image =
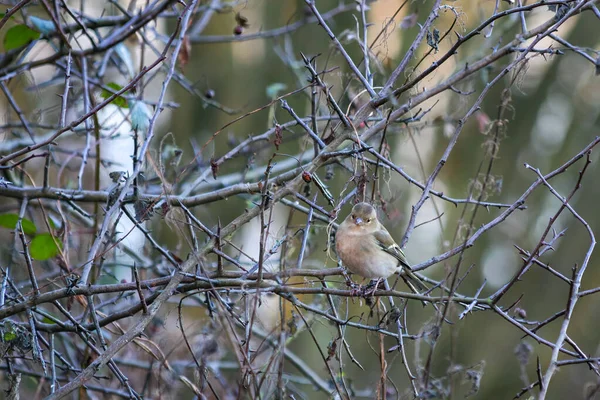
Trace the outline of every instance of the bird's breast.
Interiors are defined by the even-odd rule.
[[[344,235],[341,237],[336,237],[336,248],[338,255],[347,269],[353,273],[369,279],[387,278],[395,272],[399,270],[398,261],[392,256],[381,250],[374,240],[367,235]]]

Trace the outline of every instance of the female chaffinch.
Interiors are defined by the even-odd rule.
[[[405,272],[401,276],[409,287],[415,293],[420,293],[417,288],[422,289],[426,288],[422,281],[413,273],[402,250],[396,243],[385,227],[378,220],[375,208],[368,203],[362,202],[355,205],[350,213],[340,225],[336,234],[336,251],[343,264],[351,272],[365,278],[381,280],[390,276],[395,273]]]

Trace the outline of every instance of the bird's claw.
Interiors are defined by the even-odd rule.
[[[357,284],[350,280],[348,280],[347,282],[346,280],[346,285],[350,288],[351,296],[353,297],[360,296],[362,293],[363,289],[361,285]]]
[[[380,279],[376,280],[372,280],[369,284],[365,285],[361,285],[354,282],[350,279],[346,280],[346,285],[350,288],[351,292],[351,296],[365,297],[369,297],[373,295],[378,288],[381,281]]]
[[[362,288],[363,294],[362,292],[363,297],[365,297],[372,296],[378,288],[381,281],[381,279],[376,279],[378,280],[373,280],[368,284]]]

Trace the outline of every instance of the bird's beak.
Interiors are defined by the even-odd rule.
[[[362,224],[363,222],[362,218],[358,217],[356,217],[355,220],[355,224],[358,225]]]

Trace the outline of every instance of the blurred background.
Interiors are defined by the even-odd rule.
[[[166,101],[176,105],[159,114],[151,155],[156,160],[169,158],[167,144],[183,152],[171,173],[185,166],[180,183],[173,185],[171,195],[180,194],[192,181],[211,168],[211,161],[223,156],[242,141],[293,119],[274,99],[309,84],[301,53],[315,59],[318,72],[344,110],[351,114],[370,99],[320,25],[303,23],[313,14],[304,1],[251,0],[230,3],[213,13],[202,32],[189,37],[188,58],[178,66],[181,77],[171,82]],[[525,163],[545,174],[560,167],[599,135],[600,83],[596,66],[585,57],[553,39],[545,38],[535,47],[542,50],[496,84],[485,97],[479,110],[468,120],[432,189],[454,199],[477,198],[490,202],[512,205],[538,177]],[[438,318],[433,308],[410,300],[402,321],[410,337],[404,340],[408,365],[416,376],[431,361],[431,387],[422,393],[425,398],[511,399],[537,379],[537,362],[545,372],[552,349],[535,341],[495,312],[474,312],[459,320],[463,307],[452,306],[441,332],[433,332]],[[520,54],[518,50],[459,82],[455,91],[447,90],[413,109],[431,110],[415,122],[392,125],[386,133],[388,159],[417,181],[424,182],[440,160],[459,122],[491,79]],[[514,212],[506,220],[481,236],[460,260],[460,277],[469,271],[458,291],[465,296],[491,296],[524,265],[516,245],[529,252],[535,248],[562,202],[541,185],[527,199],[525,209]],[[380,0],[367,3],[368,43],[372,45],[370,63],[375,88],[382,85],[403,58],[435,2]],[[287,301],[266,294],[258,310],[261,330],[276,339],[280,329],[282,303],[289,333],[285,346],[325,383],[331,379],[322,357],[339,334],[338,327],[317,315],[304,312],[312,333]],[[420,211],[405,250],[409,262],[416,265],[459,245],[468,237],[475,206],[450,203],[432,195]],[[381,350],[396,346],[394,338],[343,326],[345,340],[364,371],[352,362],[338,339],[336,355],[328,364],[356,398],[380,398]],[[518,301],[510,314],[530,329],[566,308],[570,286],[535,264],[498,304],[505,308]],[[200,300],[185,299],[183,324],[196,352],[206,355],[219,393],[233,399],[224,382],[238,382],[239,371],[231,345]],[[522,28],[518,13],[502,18],[460,47],[457,53],[398,100],[398,106],[417,93],[429,89],[518,36]],[[423,192],[396,173],[380,168],[376,185],[380,219],[399,243],[405,233],[410,213]],[[569,278],[582,263],[592,241],[585,227],[566,211],[559,216],[546,240],[559,233],[563,234],[539,260]],[[210,174],[193,193],[198,195],[223,186],[228,179],[255,183],[264,177],[264,171],[275,150],[271,142],[250,143],[240,155],[219,165],[216,181]],[[432,27],[444,34],[449,28],[463,36],[494,13],[516,7],[510,2],[462,0],[443,2]],[[322,14],[332,14],[326,21],[353,60],[364,72],[360,4],[321,0],[315,5]],[[176,298],[164,307],[149,333],[177,371],[193,379],[191,356],[181,339]],[[57,117],[57,89],[34,87],[55,74],[55,70],[27,72],[10,86],[26,114],[40,113],[42,122]],[[306,224],[306,215],[278,203],[269,232],[269,248],[286,234],[294,236],[283,249],[269,259],[268,268],[295,268],[302,235],[292,235]],[[598,315],[600,302],[597,294],[579,299],[567,335],[588,357],[599,357]],[[548,399],[593,398],[600,379],[586,363],[561,367],[552,380]],[[599,17],[586,10],[565,22],[555,34],[597,60],[600,43]],[[598,156],[593,151],[590,164],[570,204],[596,233],[600,217],[597,211]],[[208,227],[225,226],[261,197],[243,194],[193,208],[194,215]],[[312,226],[303,267],[314,269],[337,267],[337,257],[329,246],[328,223],[318,221]],[[272,163],[284,171],[297,166],[297,158],[311,156],[314,147],[300,126],[284,130],[284,140]],[[402,85],[441,57],[458,39],[453,31],[432,50],[425,39],[395,87]],[[400,352],[386,352],[386,398],[413,398]],[[371,309],[365,299],[341,297],[333,299],[340,318],[376,326],[384,311]],[[331,396],[318,388],[288,358],[284,364],[288,396],[323,400]],[[145,223],[161,246],[185,258],[191,249],[162,217]],[[338,202],[357,186],[351,173],[337,165],[317,172]],[[104,188],[109,185],[108,172],[130,167],[131,140],[127,126],[124,134],[112,142],[116,149],[104,153],[116,163],[103,169]],[[240,227],[233,240],[248,255],[258,259],[260,227],[258,220]],[[572,192],[585,162],[584,158],[549,182],[563,197]],[[151,398],[193,398],[194,394],[181,383],[170,382],[161,369],[163,385],[146,394]],[[310,88],[284,98],[300,117],[311,114]],[[159,51],[175,28],[176,18],[164,18],[156,25],[152,39]],[[600,286],[597,253],[593,254],[582,280],[582,291]],[[440,282],[459,260],[457,255],[420,272]],[[555,12],[544,6],[524,14],[529,30],[555,17]],[[471,225],[476,229],[497,217],[505,208],[479,207]],[[556,340],[563,316],[536,332],[551,343]],[[127,235],[132,247],[151,259],[155,255],[142,236]],[[297,296],[305,303],[327,311],[331,307],[325,295]],[[155,76],[144,89],[144,98],[156,99],[163,82]],[[116,68],[108,71],[104,81],[125,85],[130,78]],[[130,278],[129,268],[114,269],[100,283]],[[126,42],[135,70],[140,66],[139,42]],[[144,376],[123,367],[138,389],[144,385]],[[318,279],[298,278],[288,282],[295,285],[320,286]],[[152,359],[140,349],[127,348],[127,354],[140,360]],[[252,262],[230,246],[225,252],[251,266]],[[342,207],[335,222],[340,223],[350,210],[354,198]],[[346,288],[341,275],[328,278],[332,287]],[[4,104],[3,124],[14,120],[10,106]],[[19,203],[0,198],[4,211],[14,210]],[[320,193],[315,202],[330,212],[334,209]],[[114,5],[93,12],[120,15]],[[492,157],[491,176],[482,194],[483,181]],[[67,139],[61,144],[81,148],[85,143]],[[24,387],[34,392],[38,381],[32,378]],[[145,66],[157,57],[146,48]],[[93,238],[92,234],[81,243],[80,255]],[[45,51],[40,44],[29,56],[36,57]],[[376,135],[369,143],[378,148],[382,135]],[[111,252],[115,265],[128,264]],[[327,108],[324,96],[320,97],[321,115]],[[114,109],[106,118],[123,118]],[[318,125],[324,133],[332,127],[323,122]],[[4,147],[12,140],[4,130]],[[42,10],[31,8],[28,13],[42,15]],[[373,179],[366,186],[369,200]],[[523,41],[519,48],[526,49],[531,41]],[[19,92],[18,85],[35,88]],[[496,137],[495,152],[489,149]]]
[[[562,56],[542,55],[531,58],[511,88],[503,133],[492,171],[495,182],[484,198],[489,201],[512,204],[538,176],[524,167],[524,162],[546,174],[564,163],[599,134],[600,83],[593,65],[568,49]],[[343,104],[349,104],[342,91],[352,75],[322,29],[313,25],[281,38],[243,42],[196,45],[185,76],[214,91],[218,101],[231,107],[255,110],[270,101],[266,88],[280,82],[290,90],[298,88],[307,74],[299,64],[299,51],[309,56],[321,54],[316,60],[320,69],[339,68],[325,78]],[[523,333],[494,313],[475,313],[443,331],[434,356],[436,376],[448,376],[452,368],[482,368],[481,390],[471,398],[513,398],[525,384],[535,380],[536,356],[544,368],[552,349],[523,337]],[[530,250],[535,246],[561,202],[547,190],[540,188],[526,201],[527,209],[515,213],[480,239],[465,255],[462,266],[475,265],[462,287],[462,294],[473,294],[486,278],[482,296],[489,295],[511,279],[522,263],[514,245]],[[390,159],[414,178],[424,181],[443,153],[456,120],[462,117],[483,87],[509,60],[505,60],[469,78],[461,88],[476,91],[469,97],[447,91],[423,106],[424,110],[437,103],[421,124],[389,134]],[[416,223],[427,221],[443,214],[439,220],[417,228],[404,249],[411,263],[419,263],[450,248],[463,238],[467,221],[460,220],[464,209],[435,198],[425,203]],[[491,139],[478,118],[469,119],[434,188],[453,198],[466,198],[474,184],[482,179],[476,172],[486,158],[484,144]],[[511,291],[503,303],[506,307],[521,297],[519,307],[526,311],[526,320],[541,321],[564,309],[570,288],[566,284],[540,269],[533,268]],[[422,23],[433,2],[411,2],[397,13],[393,26],[374,47],[376,83],[398,64],[418,31],[418,25],[402,30],[402,23],[414,18]],[[569,277],[574,266],[580,265],[591,241],[584,227],[566,212],[553,225],[557,233],[566,228],[565,234],[542,260]],[[425,88],[435,86],[470,60],[487,53],[505,37],[512,38],[521,29],[517,14],[498,23],[489,39],[481,35],[467,43],[456,55],[420,84]],[[382,221],[398,241],[402,236],[412,207],[422,192],[395,173],[383,175],[381,190],[389,211]],[[173,112],[178,124],[174,133],[180,142],[194,140],[203,143],[232,118],[202,105],[202,101],[189,101]],[[344,372],[356,390],[375,386],[380,373],[378,353],[364,344],[377,341],[376,336],[348,328],[347,339],[367,373],[361,371],[346,358]],[[240,11],[250,22],[247,34],[280,27],[307,12],[304,2],[289,2],[275,7],[267,1],[250,2]],[[589,356],[597,356],[599,340],[594,320],[600,303],[592,296],[580,299],[568,334]],[[554,379],[549,398],[585,398],[586,385],[596,385],[598,379],[586,364],[562,368]],[[559,31],[560,37],[585,48],[598,49],[598,18],[589,12],[570,19]],[[593,162],[571,204],[596,232],[600,220],[595,206],[597,166]],[[225,136],[243,139],[272,125],[266,109],[225,130],[214,142],[214,154],[219,156],[231,148]],[[460,15],[455,30],[464,35],[494,11],[493,1],[458,1],[450,3]],[[363,57],[356,40],[358,11],[354,10],[335,17],[329,24],[356,63]],[[375,38],[399,7],[399,2],[382,0],[368,4],[369,38]],[[483,102],[480,113],[493,120],[497,118],[502,92],[513,77],[500,81]],[[234,218],[247,199],[237,198],[223,204],[200,211],[206,218]],[[324,257],[327,240],[324,228],[311,239],[314,249],[306,263],[334,266],[336,261]],[[408,317],[416,335],[434,321],[432,311],[416,304],[409,307]],[[216,15],[204,33],[228,36],[237,24],[231,15]],[[564,197],[574,188],[582,162],[553,180],[554,186]],[[409,385],[399,357],[390,356],[388,375],[401,391]],[[596,256],[592,257],[582,287],[587,290],[600,285]],[[314,327],[323,349],[336,334],[336,328],[320,321]],[[543,7],[526,14],[528,27],[535,27],[553,16],[553,12]],[[409,362],[421,367],[429,350],[426,341],[412,351],[413,343],[409,343]],[[305,333],[289,344],[292,350],[308,356],[306,349],[315,347],[310,336]],[[288,100],[299,115],[310,114],[310,99],[299,94]],[[338,169],[328,188],[337,195],[351,177]],[[475,228],[495,218],[503,210],[482,208],[475,219]],[[471,383],[457,372],[451,386],[463,386],[454,392],[459,399],[471,390]],[[427,269],[424,274],[441,280],[444,276],[444,267],[455,264],[455,258]],[[454,14],[447,9],[434,24],[443,33],[454,20]],[[539,333],[552,342],[557,335],[560,321],[546,327]],[[359,301],[350,302],[348,315],[361,315],[368,309]],[[323,373],[322,361],[316,351],[306,361]],[[263,166],[272,154],[269,147],[252,161]],[[223,164],[220,173],[242,169],[245,162]],[[537,48],[565,48],[556,42],[544,39]],[[274,117],[281,123],[291,120],[278,106]],[[525,345],[532,352],[525,365],[518,359]],[[321,13],[337,6],[337,2],[319,1]],[[282,148],[293,155],[303,143],[293,142]],[[438,52],[443,54],[453,42],[441,41]],[[253,234],[247,233],[244,249],[252,246]],[[423,43],[417,52],[420,56],[430,49]],[[436,60],[436,53],[425,59],[424,66]],[[298,226],[306,222],[302,216],[296,214]],[[351,85],[356,93],[361,88],[355,80]],[[188,96],[181,88],[172,95]],[[350,205],[341,211],[342,218],[349,211]],[[287,212],[282,210],[281,220],[286,220]]]

